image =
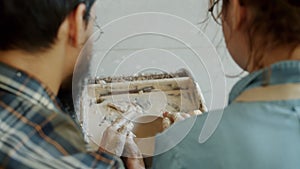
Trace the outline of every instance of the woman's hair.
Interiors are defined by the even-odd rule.
[[[239,0],[240,6],[246,6],[250,13],[250,20],[245,26],[247,33],[249,41],[250,49],[252,53],[251,55],[256,57],[255,59],[259,62],[262,58],[261,52],[268,48],[275,48],[282,45],[287,46],[291,46],[291,51],[293,51],[296,46],[300,44],[300,0]],[[230,0],[223,0],[222,15],[225,17]],[[252,37],[260,37],[259,39]]]
[[[0,32],[0,51],[10,50],[14,49],[18,49],[23,50],[29,52],[37,52],[46,49],[50,48],[57,38],[57,34],[60,26],[65,19],[78,5],[82,3],[86,4],[86,13],[83,19],[87,22],[89,18],[90,10],[95,0],[0,0],[0,19],[1,23]]]

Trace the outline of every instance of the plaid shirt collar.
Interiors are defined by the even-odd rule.
[[[0,63],[0,88],[25,99],[30,101],[34,104],[38,104],[50,110],[52,110],[56,112],[64,112],[60,102],[59,101],[55,95],[42,83],[38,81],[38,80],[22,71],[16,69],[2,63]]]

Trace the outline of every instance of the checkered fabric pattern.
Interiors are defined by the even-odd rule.
[[[76,168],[124,168],[123,164],[119,158],[107,154],[100,151],[94,152],[87,152],[82,133],[79,127],[63,109],[55,95],[44,85],[32,77],[21,71],[15,69],[4,64],[0,63],[0,168],[12,168],[19,169],[34,168],[38,169],[53,168],[63,169]]]

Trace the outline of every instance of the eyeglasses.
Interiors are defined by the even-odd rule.
[[[87,12],[85,18],[88,22],[89,18],[92,19],[94,28],[94,33],[93,31],[92,37],[94,40],[94,42],[98,41],[100,38],[103,33],[104,35],[104,33],[101,27],[98,23],[97,20],[97,16],[95,15],[94,17],[90,14],[91,10],[92,4],[97,3],[93,0],[91,4],[90,1],[84,0],[80,0],[78,4],[83,3],[86,5],[87,10],[86,10]]]
[[[219,5],[220,0],[210,0],[211,6],[208,10],[211,14],[214,20],[217,24],[222,25],[222,10],[220,11],[221,8],[218,6],[216,5]],[[214,7],[217,6],[217,8]]]
[[[104,35],[104,32],[101,27],[98,23],[97,20],[97,16],[93,17],[91,17],[93,20],[94,27],[94,31],[92,37],[93,38],[95,42],[99,40],[102,35],[103,33]]]

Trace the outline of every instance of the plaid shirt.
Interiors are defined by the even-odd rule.
[[[23,72],[19,71],[0,63],[0,168],[14,168],[18,169],[35,168],[39,169],[50,168],[68,169],[69,168],[124,168],[122,163],[119,158],[111,156],[101,152],[87,152],[85,143],[81,131],[71,117],[63,111],[56,96],[49,91],[46,86],[36,80]]]

